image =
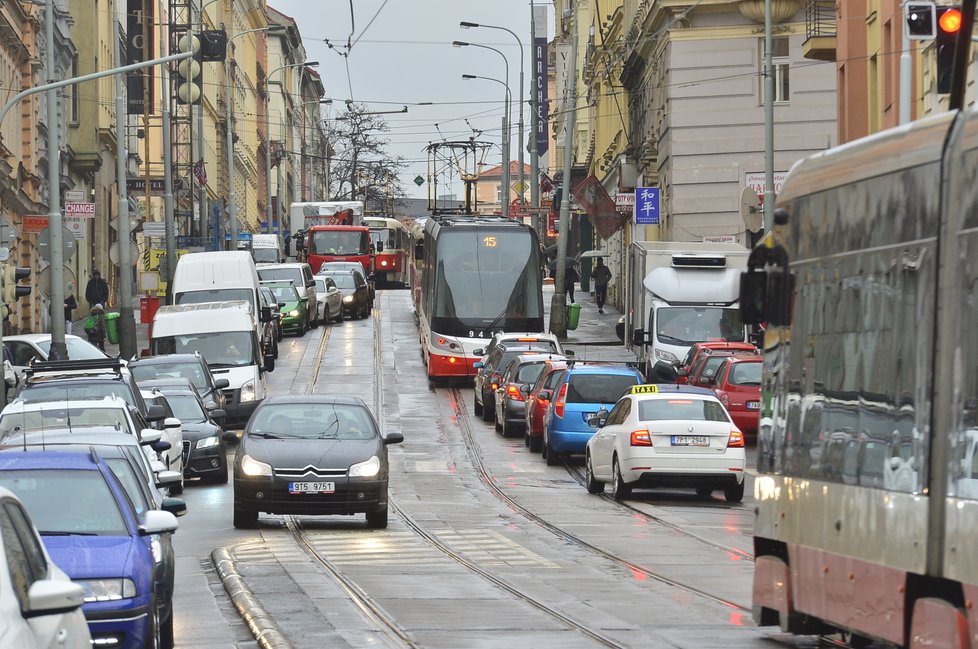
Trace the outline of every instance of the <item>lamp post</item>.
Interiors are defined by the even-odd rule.
[[[509,216],[510,169],[509,147],[511,118],[511,95],[508,84],[509,74],[508,59],[501,51],[493,47],[479,44],[460,41],[455,41],[451,44],[455,47],[462,47],[471,46],[494,51],[502,57],[505,65],[505,83],[507,100],[504,113],[504,140],[506,144],[504,148],[504,162],[502,171],[504,191],[501,211],[503,216]]]
[[[265,162],[266,174],[266,232],[271,233],[272,216],[271,198],[272,194],[271,169],[271,147],[270,124],[270,99],[269,88],[271,76],[276,72],[295,67],[315,67],[319,65],[318,61],[305,62],[280,66],[271,71],[265,78],[265,114],[266,148]],[[276,226],[276,234],[281,235],[281,215]],[[282,214],[282,206],[279,204],[279,213]]]
[[[226,81],[225,91],[226,95],[226,133],[228,188],[228,200],[229,206],[231,250],[237,250],[237,240],[238,230],[237,209],[234,186],[235,182],[232,125],[231,65],[231,59],[229,55],[226,59],[225,71]],[[251,29],[242,31],[228,38],[228,45],[229,51],[232,40],[249,33],[262,32],[280,32],[286,29],[284,25],[270,25],[265,27]],[[219,240],[223,238],[223,230],[219,233]]]
[[[194,124],[193,128],[196,137],[192,143],[193,150],[191,154],[192,164],[198,161],[204,156],[203,97],[200,103],[191,105],[192,120]],[[201,240],[201,245],[206,247],[208,239],[208,233],[209,221],[207,205],[207,189],[206,184],[198,182],[197,202],[199,207],[199,216],[200,220],[197,233]],[[196,34],[202,31],[207,7],[222,0],[210,0],[201,4],[200,9],[195,16],[195,24],[192,32]],[[190,175],[190,182],[194,183],[194,174]]]
[[[520,195],[521,203],[524,202],[524,193],[526,189],[526,183],[524,165],[524,149],[526,145],[524,127],[524,73],[525,69],[524,58],[524,48],[521,40],[517,34],[509,29],[501,26],[490,25],[461,21],[459,26],[464,29],[473,28],[479,28],[494,29],[507,32],[515,38],[519,46],[520,54],[519,97],[518,134],[518,156],[519,176],[521,188]]]
[[[503,130],[501,147],[504,164],[502,170],[502,182],[503,188],[501,200],[501,211],[503,216],[509,216],[509,192],[510,172],[509,174],[510,142],[509,134],[510,128],[510,124],[508,118],[508,111],[504,111],[503,122]],[[475,75],[463,74],[462,79],[480,79],[493,81],[505,87],[506,106],[511,102],[511,94],[508,84],[498,79]]]

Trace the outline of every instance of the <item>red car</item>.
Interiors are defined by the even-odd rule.
[[[533,453],[542,451],[543,433],[543,418],[553,396],[553,389],[565,367],[567,362],[558,360],[545,361],[545,366],[526,398],[526,422],[524,442]]]
[[[751,343],[743,342],[710,341],[696,343],[692,345],[684,359],[677,369],[679,375],[677,381],[680,384],[686,384],[688,375],[694,363],[701,354],[708,351],[749,352],[753,352],[757,349]]]
[[[762,358],[758,355],[736,355],[724,359],[716,373],[716,381],[713,387],[719,399],[727,409],[735,424],[746,435],[756,436],[758,431],[760,416]]]
[[[716,351],[710,350],[710,351],[699,354],[685,378],[688,385],[713,389],[716,378],[716,373],[722,363],[728,358],[734,355],[732,352],[724,351]]]

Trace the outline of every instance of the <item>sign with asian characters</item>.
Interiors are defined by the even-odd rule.
[[[656,225],[660,223],[660,188],[656,187],[648,187],[646,188],[636,188],[635,193],[635,224]]]

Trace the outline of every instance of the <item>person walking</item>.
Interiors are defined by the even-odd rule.
[[[92,276],[86,287],[85,298],[91,308],[96,305],[102,305],[103,309],[107,304],[109,296],[109,290],[107,282],[101,276],[100,271],[96,269],[92,271]]]
[[[565,289],[569,299],[569,303],[574,303],[574,297],[575,283],[580,281],[581,277],[574,264],[573,264],[569,258],[565,270]]]
[[[603,308],[607,297],[607,288],[612,278],[612,274],[609,268],[604,264],[602,257],[597,257],[592,275],[595,285],[595,297],[598,307],[598,314],[604,314]]]
[[[74,284],[69,282],[66,286],[66,295],[64,303],[65,333],[70,335],[72,332],[72,311],[77,308],[77,302],[74,293]]]

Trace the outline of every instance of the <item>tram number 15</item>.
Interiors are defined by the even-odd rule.
[[[497,243],[497,238],[494,236],[487,236],[482,239],[484,247],[491,248],[496,247]]]

